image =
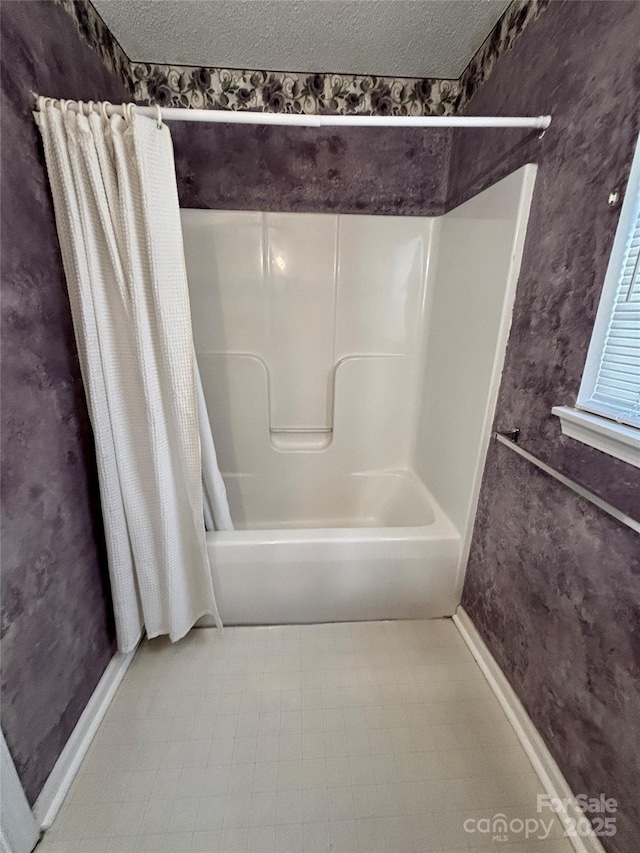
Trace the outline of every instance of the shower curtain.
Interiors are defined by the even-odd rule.
[[[224,485],[219,471],[194,353],[171,135],[166,125],[125,108],[125,116],[108,116],[104,106],[90,104],[88,116],[71,110],[68,103],[41,99],[35,117],[42,134],[82,374],[94,433],[119,650],[127,652],[135,647],[145,629],[149,638],[167,633],[173,642],[186,634],[200,616],[211,615],[220,626],[206,549],[204,516],[219,529],[232,529]]]

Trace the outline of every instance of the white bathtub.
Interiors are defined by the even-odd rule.
[[[226,478],[232,513],[239,530],[207,534],[209,555],[218,604],[224,624],[274,624],[365,620],[434,618],[453,614],[458,603],[456,576],[460,552],[459,534],[414,473],[404,472],[353,474],[319,483],[317,478],[288,476],[286,482],[256,475],[237,475]]]
[[[442,617],[453,613],[460,600],[462,579],[498,391],[536,167],[527,166],[441,217],[422,217],[204,210],[182,210],[183,232],[195,346],[219,464],[227,482],[236,532],[211,534],[208,546],[221,614],[228,624],[237,624]]]

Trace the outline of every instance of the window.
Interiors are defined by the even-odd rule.
[[[640,467],[640,142],[639,138],[627,188],[579,393],[576,408],[557,407],[552,410],[561,420],[563,433]]]

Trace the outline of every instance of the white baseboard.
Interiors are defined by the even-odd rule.
[[[51,826],[63,802],[71,784],[124,675],[135,654],[134,650],[127,653],[116,652],[106,668],[41,791],[33,807],[33,814],[42,831]]]
[[[458,608],[453,620],[462,637],[469,648],[515,731],[547,794],[567,804],[563,809],[558,812],[558,817],[565,826],[574,826],[584,815],[561,771],[519,699],[497,663],[468,615],[462,607]],[[599,838],[593,833],[587,835],[569,834],[569,839],[577,853],[605,853]],[[585,824],[583,819],[579,825]]]
[[[30,853],[37,844],[40,834],[40,830],[34,818],[7,745],[3,734],[0,730],[0,778],[2,786],[2,801],[0,811],[0,853]]]

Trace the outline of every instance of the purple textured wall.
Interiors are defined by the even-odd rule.
[[[2,727],[30,802],[34,801],[114,651],[114,636],[92,438],[77,360],[69,307],[39,136],[32,115],[31,89],[41,94],[74,98],[124,100],[127,93],[105,68],[98,55],[79,38],[71,18],[53,2],[14,2],[1,4],[2,172],[1,196],[2,394]]]
[[[416,215],[437,215],[443,212],[446,200],[451,134],[445,129],[420,132],[398,129],[315,129],[226,125],[195,125],[176,122],[171,127],[174,144],[181,207]]]
[[[636,468],[561,435],[559,419],[551,414],[551,406],[575,403],[619,214],[606,203],[611,189],[625,186],[640,126],[640,3],[609,0],[594,3],[556,0],[522,33],[514,48],[501,56],[489,80],[481,86],[464,111],[470,115],[553,115],[552,125],[543,138],[521,131],[455,131],[452,149],[448,207],[456,205],[530,161],[539,165],[498,408],[500,425],[520,427],[522,445],[568,476],[585,485],[633,517],[640,519],[640,476]]]
[[[537,21],[526,28],[513,49],[502,56],[488,81],[481,85],[466,109],[467,114],[552,114],[554,123],[543,139],[512,132],[458,131],[453,140],[450,203],[458,203],[527,162],[540,163],[496,416],[497,428],[521,428],[520,445],[640,520],[640,470],[561,435],[560,424],[550,407],[575,402],[619,213],[606,205],[609,192],[626,181],[640,124],[640,2],[562,2],[554,0]],[[487,459],[463,597],[465,607],[518,694],[576,793],[605,794],[620,800],[617,836],[602,840],[607,850],[623,853],[638,849],[640,810],[640,537],[503,447],[493,442]]]

